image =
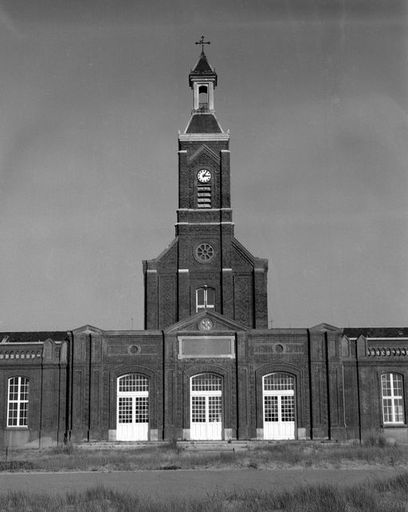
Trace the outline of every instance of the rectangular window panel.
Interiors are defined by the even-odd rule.
[[[395,375],[394,373],[393,378],[393,395],[396,396],[402,396],[402,377],[399,375]]]
[[[403,378],[401,374],[388,373],[381,375],[382,404],[383,406],[383,417],[384,423],[404,423],[405,418],[404,415],[403,392]]]
[[[394,408],[395,418],[395,422],[399,423],[403,423],[404,419],[403,406],[403,400],[398,398],[394,400]]]
[[[294,421],[295,419],[294,401],[294,397],[292,396],[282,396],[281,399],[281,421],[289,422],[290,421]]]
[[[220,396],[217,396],[213,397],[209,397],[209,419],[208,417],[209,422],[221,422],[222,420],[222,413],[221,398]]]
[[[9,417],[8,426],[18,426],[18,404],[16,403],[9,403]]]
[[[383,402],[383,408],[384,422],[387,422],[391,423],[392,421],[392,400],[390,399],[384,399]]]
[[[27,423],[28,413],[28,404],[27,402],[25,403],[21,403],[20,406],[20,411],[19,426],[27,426],[28,422]]]
[[[209,308],[213,308],[215,305],[215,290],[212,288],[207,288],[206,293],[207,291],[207,307]]]
[[[148,397],[135,397],[135,423],[148,423],[149,419],[148,401]]]
[[[205,397],[192,397],[192,422],[195,423],[205,423],[206,419],[205,418]]]
[[[24,427],[28,426],[29,380],[24,377],[14,377],[8,380],[8,416],[7,425],[10,427]]]
[[[205,290],[202,288],[196,291],[197,302],[197,306],[200,307],[205,307]]]
[[[268,422],[277,422],[279,418],[278,417],[278,397],[276,396],[264,396],[264,409],[265,421]]]
[[[121,423],[132,423],[133,410],[132,407],[132,398],[130,397],[119,397],[119,401],[118,422]]]
[[[201,336],[193,337],[184,337],[179,337],[179,359],[188,358],[206,358],[210,357],[219,358],[235,358],[235,350],[234,337]]]

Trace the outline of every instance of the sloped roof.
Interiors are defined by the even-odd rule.
[[[223,132],[216,118],[213,114],[207,113],[196,113],[198,114],[193,114],[185,131],[185,133],[189,134],[194,133],[223,133]]]
[[[408,337],[408,327],[363,327],[359,328],[343,328],[343,334],[350,338],[357,338],[361,335],[368,338],[380,338],[385,337],[393,338],[404,337]]]
[[[207,58],[204,52],[202,51],[198,60],[195,66],[191,72],[192,73],[197,74],[214,73],[214,69],[209,65]]]
[[[8,343],[23,343],[42,342],[48,339],[51,339],[55,341],[63,341],[67,339],[67,331],[35,331],[33,332],[0,332],[0,343],[3,340]]]
[[[192,88],[192,78],[198,78],[202,77],[211,78],[214,80],[214,86],[218,85],[217,84],[217,75],[214,70],[210,65],[204,52],[202,51],[198,60],[195,66],[189,75],[189,84]]]

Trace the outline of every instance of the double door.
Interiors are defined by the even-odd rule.
[[[264,439],[284,440],[295,439],[295,384],[294,377],[285,373],[274,373],[263,377],[263,403],[264,435]]]
[[[193,440],[222,440],[222,378],[214,374],[206,373],[192,377],[190,391],[191,400],[190,407],[191,414],[190,419],[190,438]]]

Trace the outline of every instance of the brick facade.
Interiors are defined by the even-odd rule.
[[[255,257],[235,239],[231,211],[229,134],[222,130],[212,110],[217,77],[203,53],[188,80],[194,91],[194,111],[185,132],[179,135],[179,200],[174,242],[157,258],[143,262],[145,309],[145,331],[105,331],[89,326],[66,332],[0,333],[0,447],[40,447],[70,441],[79,443],[92,441],[197,439],[202,435],[209,439],[360,439],[379,432],[408,442],[406,407],[408,399],[408,328],[338,328],[325,324],[303,329],[268,329],[267,302],[267,260]]]

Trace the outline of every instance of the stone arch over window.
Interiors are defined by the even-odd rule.
[[[223,429],[230,429],[236,427],[232,424],[233,418],[234,401],[232,399],[231,391],[236,384],[232,373],[223,366],[215,364],[209,364],[203,363],[195,364],[187,367],[183,375],[183,386],[185,399],[182,406],[183,422],[182,429],[190,429],[191,423],[191,379],[202,374],[212,374],[221,379],[222,381],[222,403],[223,425]]]
[[[255,371],[256,385],[256,399],[252,405],[254,415],[256,415],[256,434],[260,438],[264,425],[264,405],[263,401],[264,387],[264,377],[271,374],[288,374],[295,378],[294,398],[295,396],[295,407],[296,437],[300,439],[307,437],[310,427],[310,417],[308,411],[307,404],[310,403],[310,389],[307,372],[296,365],[281,361],[264,363]],[[254,431],[252,435],[255,435]]]
[[[381,374],[381,386],[382,408],[382,412],[384,425],[397,424],[402,424],[405,422],[404,399],[404,384],[402,374],[391,372]]]
[[[7,427],[28,427],[29,390],[29,379],[22,376],[15,376],[8,379],[8,395],[7,418]]]

